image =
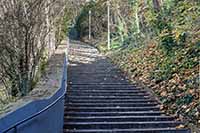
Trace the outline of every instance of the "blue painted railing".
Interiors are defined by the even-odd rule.
[[[63,69],[63,75],[61,85],[59,90],[51,97],[49,99],[34,101],[18,109],[12,113],[9,114],[1,119],[0,120],[0,133],[59,133],[63,132],[64,104],[64,100],[66,92],[67,84],[67,57],[65,56],[64,64]]]

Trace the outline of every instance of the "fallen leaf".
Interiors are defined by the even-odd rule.
[[[164,91],[159,95],[164,96],[168,95],[167,94],[167,93],[168,92]]]
[[[175,127],[178,129],[184,128],[185,126],[181,124],[181,125]]]
[[[184,112],[188,113],[190,110],[190,108],[189,108]]]
[[[185,109],[188,107],[185,105],[183,105],[182,108]]]
[[[164,105],[160,105],[160,110],[163,110],[164,109]]]

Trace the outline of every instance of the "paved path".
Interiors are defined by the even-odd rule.
[[[69,79],[68,80],[69,84],[66,101],[65,108],[65,115],[64,132],[67,133],[189,133],[189,131],[185,129],[177,129],[175,128],[183,123],[175,121],[174,117],[164,115],[161,111],[158,103],[148,92],[143,89],[136,86],[128,82],[121,73],[119,69],[112,65],[105,57],[100,55],[96,49],[86,45],[82,45],[75,43],[70,46],[70,62],[68,71],[69,75]]]

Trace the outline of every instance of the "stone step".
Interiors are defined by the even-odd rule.
[[[112,77],[117,78],[121,78],[126,79],[122,74],[121,75],[119,71],[111,71],[107,70],[106,72],[106,70],[103,72],[91,72],[93,71],[87,72],[83,72],[81,71],[68,73],[68,75],[73,76],[75,76],[70,78],[78,78],[80,75],[82,77],[90,75],[90,77],[95,77],[104,78],[108,78]]]
[[[82,67],[84,66],[77,68],[70,68],[68,69],[72,72],[74,72],[74,71],[79,73],[80,72],[84,72],[82,73],[87,72],[96,72],[101,71],[99,72],[112,71],[121,71],[117,68],[113,68],[112,66],[104,67],[106,66],[93,65],[95,66],[90,65],[92,66],[88,66]]]
[[[118,93],[131,94],[146,93],[147,93],[147,91],[135,88],[129,89],[122,89],[124,88],[120,89],[121,88],[117,89],[111,88],[105,89],[107,88],[102,89],[88,88],[81,88],[83,89],[77,88],[70,88],[67,90],[71,93],[99,93],[103,94],[106,93],[104,94],[109,93]]]
[[[98,80],[95,79],[93,81],[92,79],[90,83],[93,84],[100,84],[104,85],[114,83],[118,84],[119,82],[123,84],[128,84],[129,82],[130,81],[120,80],[100,80],[96,79]],[[69,81],[73,83],[71,84],[88,84],[88,80],[84,79],[83,80],[79,79],[75,81],[70,81],[69,79]]]
[[[120,79],[129,80],[121,76],[118,75],[120,74],[109,74],[109,75],[105,73],[106,74],[99,75],[101,74],[94,75],[96,74],[92,75],[94,74],[80,74],[72,73],[74,74],[69,75],[71,74],[68,75],[72,76],[74,77],[69,77],[69,79],[73,79],[76,80],[80,78],[84,78],[87,77],[89,79],[95,78],[102,79],[107,79],[105,78],[110,79],[108,78],[112,79],[110,78],[115,79]],[[87,76],[90,75],[90,77]],[[117,75],[119,76],[116,76]]]
[[[178,126],[184,123],[180,122],[172,121],[156,121],[148,122],[150,121],[144,122],[131,122],[133,121],[127,122],[123,122],[119,121],[121,122],[66,122],[64,123],[64,127],[68,129],[130,129],[134,128],[138,129],[145,128],[164,128],[169,127],[167,128],[173,127],[173,128]]]
[[[102,90],[104,89],[94,89],[96,88],[88,89],[84,89],[70,88],[70,93],[80,93],[78,92],[83,93],[102,93],[100,94],[109,93],[148,93],[146,91],[138,89],[137,90],[135,89],[118,89],[120,90],[111,89],[113,90],[107,89]]]
[[[106,78],[108,79],[100,78],[94,78],[88,79],[90,78],[86,79],[88,77],[82,77],[79,79],[73,79],[69,78],[69,82],[70,81],[74,84],[83,84],[88,83],[88,80],[90,80],[92,84],[93,83],[101,84],[108,83],[113,83],[114,82],[115,83],[119,82],[124,83],[129,83],[129,81],[127,80],[115,78]]]
[[[69,99],[75,100],[74,99],[86,100],[84,99],[93,100],[91,99],[96,100],[116,100],[117,99],[121,100],[130,99],[128,100],[133,99],[141,100],[146,99],[151,99],[151,97],[149,96],[67,96],[68,100]]]
[[[91,64],[87,65],[89,64],[82,64],[82,67],[90,67],[94,69],[94,67],[97,68],[109,68],[116,69],[120,70],[118,67],[112,64],[107,62],[108,63],[102,63],[102,60],[100,59],[95,62],[96,63]],[[77,69],[75,68],[71,67],[73,68],[71,69]],[[96,58],[96,57],[95,56],[95,58]]]
[[[69,79],[74,79],[75,80],[86,77],[89,79],[95,78],[98,79],[123,79],[123,80],[127,79],[121,76],[117,73],[118,74],[110,74],[110,72],[106,72],[106,73],[101,75],[99,74],[94,74],[96,73],[92,74],[85,74],[79,73],[81,74],[77,73],[73,73],[69,74],[71,73],[67,74],[70,75]],[[90,75],[90,77],[87,76]]]
[[[175,120],[175,118],[170,116],[96,116],[84,117],[82,116],[78,117],[68,116],[63,117],[65,118],[65,122],[119,122],[117,121],[124,122],[139,122],[156,121],[171,121]]]
[[[86,130],[82,129],[78,130],[74,129],[68,130],[69,129],[65,130],[64,129],[64,133],[191,133],[190,130],[186,129],[182,129],[170,128],[149,128],[137,129],[132,128],[128,129],[90,129]]]
[[[156,100],[144,99],[120,99],[108,100],[104,99],[106,100],[100,99],[101,100],[95,99],[90,100],[92,99],[80,99],[82,100],[78,99],[69,99],[68,102],[77,103],[98,103],[96,104],[101,103],[120,103],[118,104],[125,103],[154,103],[158,102]]]
[[[114,96],[112,97],[116,96],[123,97],[121,96],[127,97],[125,96],[130,97],[128,96],[134,97],[138,97],[142,96],[140,97],[150,96],[150,94],[146,93],[84,93],[86,92],[82,93],[84,92],[79,92],[75,93],[69,92],[68,95],[71,96],[89,96],[87,97],[96,96],[104,96],[105,97],[110,96],[108,97]]]
[[[147,92],[147,91],[141,88],[111,88],[107,87],[106,89],[106,87],[102,88],[99,87],[98,89],[98,87],[94,88],[89,88],[91,87],[86,88],[86,87],[81,88],[73,87],[68,86],[68,91],[76,92],[75,91],[77,92],[78,90],[79,92],[83,91],[87,92],[85,91],[90,92],[101,92],[103,93],[112,92],[110,93],[115,92],[128,92],[126,93],[130,92],[134,93],[135,91],[135,93],[140,92]]]
[[[65,106],[78,107],[117,107],[115,106],[124,107],[143,107],[156,106],[159,104],[155,103],[73,103],[69,102],[71,103],[66,103]]]
[[[90,71],[91,70],[87,71],[83,71],[69,72],[68,74],[71,78],[73,74],[74,76],[83,75],[94,75],[101,76],[110,74],[111,75],[118,75],[120,77],[124,76],[122,75],[124,74],[120,71],[114,70],[110,71],[112,70],[97,71],[96,70]]]
[[[77,76],[82,75],[80,76],[85,75],[83,76],[87,75],[100,76],[101,77],[102,76],[111,77],[115,76],[120,77],[119,75],[123,74],[122,73],[121,71],[115,71],[105,70],[103,71],[97,71],[99,72],[95,71],[96,72],[90,71],[88,72],[82,71],[73,72],[69,73],[71,72],[67,73],[71,76],[72,75]]]
[[[148,91],[142,88],[117,88],[103,87],[81,87],[83,88],[79,87],[74,87],[68,86],[68,91],[73,91],[71,92],[78,91],[85,91],[85,92],[87,91],[92,92],[90,91],[95,92],[106,92],[104,93],[109,92],[124,92],[122,91],[127,92],[146,92]]]
[[[69,76],[74,75],[95,75],[97,73],[99,75],[108,75],[106,74],[114,75],[119,74],[119,76],[121,76],[124,74],[120,71],[115,69],[100,69],[86,68],[81,68],[83,69],[69,70],[68,76],[69,74]]]
[[[69,106],[65,108],[65,111],[79,111],[86,112],[84,111],[99,112],[114,112],[119,111],[123,112],[124,110],[124,112],[131,111],[159,111],[160,109],[160,107],[158,106],[141,107],[122,107],[118,106],[114,107],[73,107]]]
[[[121,83],[105,83],[103,84],[91,83],[92,82],[88,83],[90,82],[83,84],[72,84],[70,83],[69,85],[74,88],[74,87],[85,88],[86,86],[86,88],[90,87],[94,88],[97,87],[95,88],[99,87],[97,88],[103,88],[101,87],[106,88],[132,88],[137,86],[135,85],[128,84],[126,83],[127,84]]]
[[[71,111],[67,111],[66,110],[65,115],[74,116],[86,117],[93,116],[93,117],[97,116],[95,117],[100,116],[110,116],[108,117],[117,116],[158,116],[162,115],[163,117],[163,113],[159,111],[122,111],[124,112],[120,111],[106,112],[95,112],[89,111],[91,112],[85,111],[84,112],[78,111],[77,112]]]
[[[125,80],[129,80],[125,78],[124,77],[119,75],[120,74],[108,74],[110,75],[106,74],[102,75],[90,74],[78,74],[74,73],[70,74],[68,72],[69,77],[70,75],[69,79],[73,81],[73,80],[77,80],[86,78],[86,76],[88,80],[97,79],[107,79],[120,80],[118,79]],[[87,76],[90,75],[89,77]],[[109,73],[108,71],[107,73]],[[117,75],[119,76],[116,76]]]

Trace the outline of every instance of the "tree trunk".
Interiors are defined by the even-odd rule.
[[[153,0],[153,5],[154,9],[158,12],[160,11],[160,1],[158,0]]]

